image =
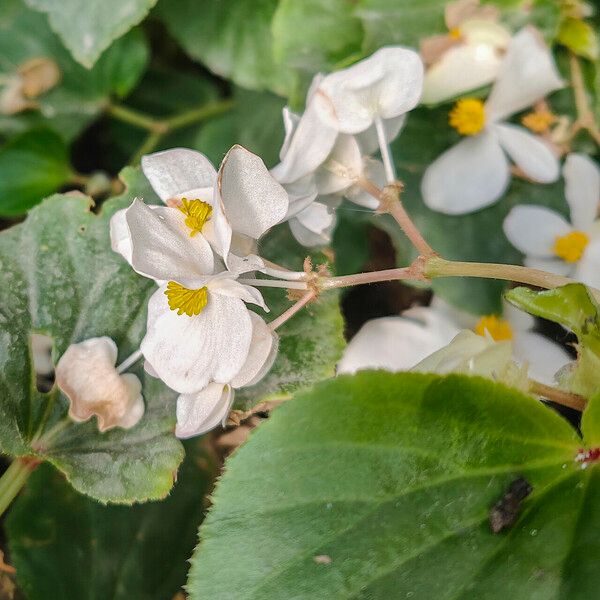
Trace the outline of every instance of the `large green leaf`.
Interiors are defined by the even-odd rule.
[[[284,65],[277,65],[273,57],[271,23],[279,0],[230,0],[225,3],[220,0],[209,0],[199,3],[194,0],[162,0],[157,10],[172,35],[183,47],[190,56],[205,63],[216,74],[232,79],[238,85],[256,90],[269,89],[284,95],[292,87],[294,80],[292,72]]]
[[[48,19],[51,26],[77,61],[87,68],[91,68],[101,55],[111,44],[114,40],[126,33],[146,16],[157,0],[129,0],[125,3],[121,0],[103,0],[99,2],[87,3],[84,10],[79,0],[26,0],[29,6],[48,15]]]
[[[32,211],[25,222],[0,234],[0,315],[2,326],[0,337],[0,398],[0,450],[10,455],[35,455],[51,462],[65,473],[76,489],[104,501],[126,502],[164,497],[172,485],[174,474],[182,457],[182,446],[174,437],[174,395],[156,380],[147,377],[139,367],[147,413],[140,423],[131,430],[114,429],[104,434],[98,433],[95,422],[56,428],[52,436],[39,438],[39,431],[55,428],[66,412],[66,402],[54,388],[48,395],[37,391],[30,353],[30,333],[41,332],[53,337],[55,360],[72,343],[91,337],[105,335],[114,339],[119,349],[119,361],[137,349],[144,332],[146,302],[153,289],[151,282],[139,277],[110,248],[108,223],[112,213],[130,201],[129,191],[123,198],[109,202],[98,216],[90,212],[90,200],[80,195],[53,196]]]
[[[116,42],[101,58],[91,71],[76,63],[65,49],[57,36],[50,28],[45,16],[24,6],[21,0],[4,0],[0,5],[0,70],[4,74],[15,73],[18,66],[31,59],[43,57],[56,61],[61,73],[61,79],[57,86],[37,99],[41,109],[10,116],[0,116],[0,132],[20,132],[34,124],[52,125],[64,138],[71,139],[102,110],[109,95],[124,96],[135,86],[146,65],[148,52],[145,40],[140,31],[135,30]]]
[[[41,467],[31,478],[26,489],[10,510],[7,526],[12,560],[17,569],[17,582],[29,600],[79,600],[86,598],[101,600],[163,600],[173,597],[186,581],[187,561],[197,540],[197,529],[205,510],[204,496],[208,493],[214,468],[206,455],[196,444],[186,444],[186,457],[172,492],[166,500],[133,507],[103,506],[78,494],[55,472],[48,467]]]
[[[522,203],[542,204],[566,213],[562,182],[550,185],[533,184],[514,179],[507,193],[494,206],[463,216],[448,216],[428,209],[423,203],[420,191],[421,180],[426,168],[443,152],[448,149],[459,140],[458,135],[448,126],[446,110],[420,108],[409,115],[406,126],[392,146],[398,169],[398,177],[406,184],[402,197],[409,213],[432,247],[443,256],[449,259],[507,263],[519,262],[520,255],[507,240],[502,230],[502,222],[512,207]],[[458,308],[480,314],[501,313],[501,293],[506,288],[506,283],[493,280],[452,278],[434,280],[433,289]],[[415,255],[406,238],[395,222],[388,218],[375,216],[375,223],[390,233],[399,251],[399,260],[406,265]]]
[[[54,192],[67,182],[71,173],[69,162],[68,150],[61,138],[51,130],[37,130],[33,129],[15,138],[0,149],[0,215],[15,215],[24,213],[43,198]]]
[[[588,600],[597,596],[597,558],[600,552],[598,494],[600,490],[600,467],[591,461],[584,470],[578,459],[581,440],[566,421],[534,398],[481,378],[368,372],[323,383],[279,407],[230,460],[214,496],[213,508],[201,530],[201,542],[192,561],[188,587],[192,599],[362,598],[369,599],[410,598],[414,600],[497,599],[533,599]],[[534,492],[523,500],[519,518],[497,534],[490,531],[489,513],[518,478],[526,478]]]

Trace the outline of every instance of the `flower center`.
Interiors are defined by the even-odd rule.
[[[207,203],[198,199],[190,200],[183,198],[177,208],[186,216],[185,225],[190,228],[190,237],[194,237],[196,234],[201,232],[204,225],[210,218],[212,214],[212,207]]]
[[[189,316],[198,315],[205,307],[208,301],[207,287],[203,287],[198,289],[189,289],[175,282],[171,281],[167,283],[167,288],[164,292],[168,299],[168,303],[171,310],[177,311],[178,315],[185,314]]]
[[[547,110],[538,110],[529,113],[522,117],[521,121],[523,125],[533,132],[538,134],[547,132],[552,124],[556,122],[557,118],[553,113]]]
[[[481,100],[474,98],[466,98],[458,101],[449,114],[449,123],[454,128],[462,135],[475,135],[483,130],[485,123],[485,114],[484,105]]]
[[[589,242],[589,238],[586,233],[579,231],[573,231],[565,235],[556,237],[555,243],[553,249],[555,255],[570,263],[576,262],[580,260]]]
[[[513,336],[512,328],[506,320],[498,318],[496,315],[486,315],[481,318],[475,327],[474,332],[485,337],[487,333],[495,341],[511,340]]]
[[[457,41],[461,39],[462,35],[461,31],[459,27],[454,27],[450,29],[449,30],[448,34],[451,39]]]

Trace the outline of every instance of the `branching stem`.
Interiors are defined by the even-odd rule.
[[[37,460],[24,457],[20,457],[13,460],[8,468],[0,478],[0,515],[3,514],[22,488],[37,465],[39,464]]]

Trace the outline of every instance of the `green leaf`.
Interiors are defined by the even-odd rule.
[[[61,138],[55,133],[49,130],[31,130],[11,140],[11,141],[0,149],[0,215],[17,215],[25,212],[44,198],[58,189],[68,181],[71,173],[69,162],[68,150]]]
[[[236,394],[236,400],[240,401],[242,406],[249,407],[264,399],[289,395],[290,392],[302,387],[307,387],[318,381],[332,376],[345,344],[343,334],[344,325],[339,305],[339,297],[337,293],[328,292],[321,295],[316,302],[310,304],[277,330],[280,340],[278,354],[273,366],[266,376],[256,385],[239,390]],[[306,249],[298,244],[291,234],[287,225],[283,224],[271,231],[260,243],[260,255],[275,263],[294,270],[301,270],[303,260],[307,253]],[[276,288],[260,288],[274,319],[293,304],[287,299],[285,290]],[[313,251],[312,257],[315,266],[326,261],[325,255]]]
[[[277,61],[289,68],[296,68],[307,72],[311,75],[321,70],[330,70],[337,63],[350,55],[360,52],[363,32],[360,20],[353,15],[354,5],[346,0],[304,0],[300,2],[293,0],[281,0],[274,16],[272,27],[274,42],[274,54]]]
[[[109,95],[124,96],[135,86],[145,67],[148,57],[148,48],[142,33],[136,29],[117,41],[100,59],[90,71],[74,61],[50,27],[45,16],[28,8],[19,0],[4,0],[0,5],[0,70],[4,74],[14,74],[18,67],[30,59],[43,57],[55,60],[61,73],[61,79],[55,87],[37,99],[40,109],[8,116],[0,115],[0,132],[9,133],[21,132],[32,126],[50,126],[68,140],[74,138],[103,108]]]
[[[134,26],[141,22],[155,4],[157,0],[130,0],[124,4],[121,0],[104,0],[99,3],[89,4],[83,9],[79,0],[26,0],[30,7],[47,14],[51,28],[58,34],[75,59],[86,68],[91,69],[102,53],[110,46],[112,42],[126,33]]]
[[[229,0],[226,4],[219,0],[206,0],[200,4],[194,0],[162,0],[157,9],[158,13],[173,36],[191,57],[202,62],[216,74],[230,79],[238,85],[256,90],[268,89],[284,95],[294,86],[294,74],[284,65],[277,65],[273,56],[271,24],[279,0]]]
[[[7,525],[12,560],[17,569],[17,582],[29,600],[78,600],[85,598],[124,600],[162,600],[173,597],[186,581],[187,561],[196,543],[197,529],[205,510],[204,497],[209,491],[214,469],[206,455],[197,445],[188,445],[186,458],[172,492],[166,500],[133,507],[103,506],[74,492],[55,471],[44,466],[32,475],[25,490],[10,510]]]
[[[592,447],[596,447],[600,446],[600,392],[598,392],[590,398],[582,415],[581,428],[582,432],[587,444]]]
[[[399,177],[405,184],[402,199],[410,215],[431,246],[444,257],[458,260],[512,263],[518,262],[520,255],[507,240],[502,230],[502,222],[513,206],[524,203],[539,204],[553,208],[567,215],[562,182],[550,185],[531,184],[515,178],[506,194],[494,206],[463,216],[449,216],[428,209],[423,202],[420,190],[421,180],[426,168],[441,154],[459,141],[459,136],[448,126],[448,110],[420,108],[410,114],[405,128],[392,146]],[[502,314],[501,295],[506,286],[504,282],[471,278],[448,278],[434,280],[433,289],[447,301],[459,308],[477,314]],[[375,215],[374,224],[386,230],[391,236],[396,246],[401,264],[407,264],[416,256],[406,237],[395,222],[389,218]]]
[[[116,341],[121,361],[137,349],[145,329],[146,302],[153,289],[152,283],[136,275],[125,262],[110,249],[109,219],[114,212],[130,202],[132,189],[121,198],[108,202],[98,216],[89,211],[90,200],[82,196],[53,196],[32,211],[25,222],[0,234],[0,319],[2,323],[0,354],[3,358],[0,371],[0,449],[11,456],[33,455],[51,462],[65,473],[75,488],[100,500],[126,503],[164,497],[172,485],[174,474],[182,457],[182,446],[173,436],[175,407],[173,394],[156,380],[146,376],[140,366],[136,371],[142,382],[147,411],[141,422],[131,430],[115,429],[100,435],[94,421],[76,425],[64,420],[68,404],[55,387],[48,394],[37,391],[31,358],[30,333],[40,332],[53,337],[55,362],[70,344],[87,338],[105,335]],[[55,430],[40,437],[40,432]]]
[[[201,541],[193,558],[187,589],[192,599],[356,598],[375,599],[403,598],[448,600],[461,598],[530,600],[536,598],[583,600],[595,596],[597,558],[600,548],[597,532],[600,516],[596,500],[600,487],[600,467],[591,463],[584,471],[576,458],[582,442],[566,421],[534,398],[491,381],[459,375],[445,376],[367,372],[322,383],[280,407],[230,459],[213,497],[213,506],[201,530]],[[534,492],[523,501],[518,521],[496,535],[490,531],[489,512],[517,478],[526,478]]]
[[[561,23],[557,38],[557,41],[565,46],[578,55],[591,60],[597,60],[600,53],[598,37],[592,26],[588,23],[580,19],[570,18],[566,18]]]

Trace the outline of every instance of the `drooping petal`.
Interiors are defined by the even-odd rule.
[[[200,314],[192,317],[169,310],[164,285],[154,293],[149,301],[147,331],[141,345],[142,352],[160,378],[171,388],[181,393],[188,394],[204,388],[209,382],[228,383],[240,370],[247,358],[252,334],[252,322],[244,302],[238,298],[208,292],[208,304]]]
[[[314,176],[310,174],[294,182],[284,186],[288,195],[289,205],[286,220],[288,220],[303,210],[308,206],[316,199],[318,192]]]
[[[287,154],[297,126],[300,120],[301,116],[294,112],[286,105],[282,110],[282,117],[284,125],[285,137],[280,150],[279,157],[282,162],[286,154]]]
[[[354,136],[344,134],[340,134],[333,148],[331,153],[323,165],[315,172],[315,181],[317,188],[319,194],[331,194],[340,192],[346,189],[352,185],[354,180],[361,175],[363,168],[363,161],[360,147]]]
[[[159,281],[174,280],[187,287],[194,287],[199,281],[212,273],[214,265],[213,253],[208,243],[201,233],[190,237],[190,232],[185,223],[185,215],[177,209],[168,207],[156,207],[152,209],[136,198],[125,213],[127,226],[131,236],[131,266],[140,274]]]
[[[126,216],[127,209],[121,209],[114,214],[110,220],[110,233],[111,247],[113,251],[119,254],[131,265],[132,251],[132,246],[131,237],[127,223]]]
[[[600,170],[597,164],[587,155],[572,153],[567,156],[563,169],[563,175],[565,182],[565,196],[570,208],[571,221],[575,229],[584,231],[589,229],[591,225],[597,218],[600,200]]]
[[[568,353],[557,344],[537,333],[526,331],[515,331],[513,339],[513,355],[518,362],[528,364],[528,371],[529,377],[544,384],[551,385],[555,383],[554,376],[560,369],[572,360]]]
[[[231,249],[233,234],[232,227],[226,215],[220,193],[219,186],[215,185],[212,198],[211,203],[213,209],[211,217],[202,229],[202,234],[208,241],[217,254],[223,258],[227,257]]]
[[[426,357],[449,343],[459,331],[457,327],[430,309],[424,309],[406,316],[377,318],[366,322],[348,344],[337,367],[338,374],[351,373],[366,369],[383,369],[394,372],[408,370]]]
[[[216,170],[207,157],[196,151],[184,148],[176,148],[143,156],[141,162],[142,170],[159,197],[165,202],[171,199],[180,199],[193,190],[193,198],[189,197],[187,199],[199,199],[210,203],[213,195],[212,191],[216,182]]]
[[[363,176],[377,185],[378,187],[383,188],[387,183],[385,169],[381,161],[367,158],[364,161],[364,167]],[[361,187],[357,185],[354,185],[346,191],[345,195],[350,201],[358,205],[374,210],[378,208],[380,201]]]
[[[179,439],[185,439],[200,435],[207,432],[216,427],[226,419],[234,399],[233,391],[229,385],[211,383],[200,392],[180,395],[177,400],[177,408],[176,412],[177,422],[175,434]]]
[[[534,205],[518,205],[512,209],[504,220],[503,229],[506,236],[513,246],[528,257],[550,258],[554,256],[553,248],[557,237],[567,235],[573,228],[560,214],[546,207]]]
[[[232,388],[238,388],[255,384],[269,371],[277,355],[279,340],[277,334],[270,329],[263,319],[254,313],[250,313],[253,327],[252,339],[248,356],[246,361],[241,369],[231,383]]]
[[[225,214],[233,230],[255,239],[260,238],[267,230],[284,219],[288,209],[288,196],[282,186],[275,180],[259,157],[237,144],[231,148],[223,160],[219,172],[218,181]]]
[[[215,295],[225,296],[239,299],[247,303],[257,304],[267,312],[270,312],[259,290],[252,286],[243,284],[230,277],[215,277],[208,285],[210,292]]]
[[[120,375],[115,367],[117,356],[117,347],[113,340],[107,337],[91,338],[79,343],[70,345],[60,359],[56,367],[56,383],[70,401],[69,416],[76,421],[85,421],[96,415],[100,432],[119,426],[125,428],[133,427],[141,418],[144,412],[144,405],[141,393],[141,384],[138,378],[132,374]]]
[[[315,102],[309,102],[288,143],[285,154],[281,162],[272,169],[272,174],[276,180],[283,184],[291,183],[314,172],[325,160],[330,153],[337,137],[337,129],[323,122]]]
[[[379,149],[379,142],[375,124],[364,131],[356,135],[356,138],[362,151],[363,155],[370,155]],[[406,122],[406,114],[401,115],[390,119],[383,120],[383,125],[386,141],[390,143],[395,140],[402,130]]]
[[[581,259],[577,264],[574,275],[575,279],[589,286],[600,289],[600,239],[593,239],[587,247]]]
[[[428,167],[422,180],[421,189],[424,201],[429,208],[443,213],[456,215],[465,214],[481,209],[492,204],[498,200],[507,188],[510,178],[510,174],[508,162],[493,131],[485,131],[478,135],[466,138],[445,152]]]
[[[564,83],[560,77],[553,59],[551,52],[540,35],[535,29],[529,27],[523,29],[516,34],[509,45],[507,53],[501,67],[495,84],[485,105],[487,118],[495,121],[501,120],[532,105],[552,92],[563,87]]]
[[[423,64],[418,54],[410,49],[396,46],[383,47],[367,58],[346,69],[330,74],[323,78],[314,97],[322,119],[342,133],[356,134],[366,130],[373,124],[375,118],[390,119],[404,114],[416,106],[421,95],[423,79]]]
[[[263,259],[256,255],[250,254],[242,257],[231,254],[228,257],[228,268],[229,272],[236,276],[254,271],[264,271],[265,265]]]
[[[307,247],[311,247],[328,244],[331,240],[331,234],[335,225],[335,213],[331,208],[320,202],[314,202],[289,221],[290,230],[299,243]]]
[[[525,174],[528,178],[540,183],[550,183],[556,181],[560,174],[560,166],[557,158],[547,143],[541,138],[530,133],[522,127],[509,124],[497,124],[493,126],[503,148],[514,162]]]

